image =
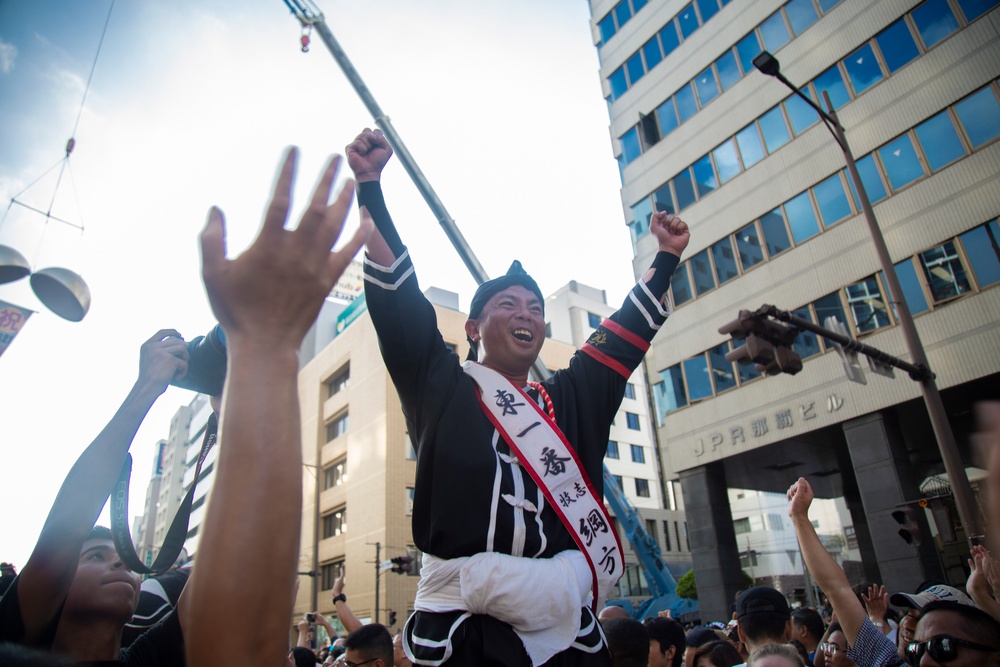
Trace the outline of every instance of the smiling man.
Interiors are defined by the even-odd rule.
[[[627,381],[668,315],[665,296],[672,274],[689,239],[687,225],[675,216],[657,212],[649,223],[660,250],[642,281],[632,290],[622,309],[605,320],[566,368],[542,383],[529,382],[529,370],[545,339],[544,298],[536,283],[516,261],[505,275],[482,284],[474,296],[465,329],[470,345],[470,359],[463,365],[438,332],[434,309],[420,291],[409,255],[396,233],[382,197],[379,178],[393,151],[381,133],[365,129],[346,150],[358,183],[359,202],[372,216],[380,233],[369,238],[365,268],[366,298],[386,365],[397,390],[417,455],[412,527],[414,543],[425,554],[414,612],[404,627],[404,651],[417,665],[611,665],[595,613],[622,572],[621,546],[603,504],[603,462],[611,423],[622,400]]]

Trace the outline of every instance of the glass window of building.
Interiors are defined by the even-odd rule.
[[[680,122],[683,123],[697,113],[698,109],[691,83],[687,83],[676,92],[674,97],[677,107]]]
[[[783,214],[780,207],[772,211],[761,216],[760,221],[762,233],[763,234],[769,256],[773,257],[790,248],[791,246]]]
[[[662,424],[665,415],[681,407],[686,406],[688,402],[681,369],[679,364],[659,372],[662,380],[653,386],[654,404],[657,411],[658,424]]]
[[[588,319],[588,325],[592,328],[596,328],[601,325],[602,318],[598,315],[594,313],[589,312],[587,313]]]
[[[679,125],[673,98],[671,97],[659,106],[656,111],[656,115],[659,127],[660,135],[665,138]]]
[[[613,440],[608,440],[608,446],[606,456],[608,458],[615,459],[619,459],[619,449],[618,442]]]
[[[982,288],[1000,281],[1000,227],[996,219],[961,235],[961,240],[974,275],[981,289]]]
[[[742,229],[735,234],[736,245],[741,265],[744,271],[764,260],[763,251],[755,222]]]
[[[759,119],[760,128],[763,135],[766,148],[769,153],[772,153],[790,140],[790,135],[780,105],[762,115]]]
[[[784,205],[785,212],[794,240],[798,244],[819,233],[819,227],[808,192],[805,192],[787,201]]]
[[[736,134],[736,139],[744,166],[748,168],[762,159],[765,155],[759,132],[755,123],[752,123]]]
[[[863,333],[891,325],[885,299],[883,299],[876,277],[872,277],[846,287],[847,302],[854,319],[855,331]]]
[[[679,46],[680,41],[675,23],[672,19],[659,31],[659,37],[664,57],[668,55]]]
[[[742,78],[741,72],[737,64],[735,52],[731,49],[716,60],[715,64],[718,72],[719,80],[722,90],[726,91]]]
[[[711,366],[712,372],[711,374],[714,380],[716,393],[720,393],[736,386],[736,381],[733,366],[733,362],[727,361],[725,357],[729,350],[729,344],[726,342],[707,351]]]
[[[729,139],[711,152],[719,175],[720,182],[724,183],[740,173],[741,169],[737,152],[733,139]]]
[[[695,78],[695,84],[701,106],[703,107],[709,102],[719,95],[719,88],[713,68],[709,66]]]
[[[642,446],[633,444],[630,447],[631,458],[633,462],[638,463],[645,463],[645,459],[644,450]]]
[[[759,29],[766,49],[773,54],[790,40],[790,36],[781,11],[779,10],[759,25]]]
[[[605,43],[613,37],[616,33],[616,27],[614,21],[613,14],[610,13],[598,22],[598,28],[601,38],[601,42]]]
[[[826,108],[823,96],[824,91],[828,94],[835,110],[839,109],[851,99],[838,64],[834,64],[815,78],[813,82],[816,89],[818,103],[822,108]],[[802,105],[807,103],[796,97]],[[793,129],[796,125],[793,118]],[[800,132],[796,128],[796,133]]]
[[[404,493],[404,506],[406,515],[412,515],[413,510],[414,494],[414,487],[406,487]]]
[[[635,383],[627,382],[625,387],[624,398],[629,399],[635,399],[636,395],[635,390]]]
[[[958,0],[958,3],[967,20],[970,22],[982,15],[990,9],[1000,4],[1000,0]]]
[[[793,95],[785,100],[784,105],[789,118],[793,133],[799,135],[814,124],[819,121],[819,117],[815,110],[806,102],[797,95]],[[808,88],[803,88],[802,92],[812,99],[813,95]],[[839,69],[836,74],[839,76]]]
[[[327,392],[327,398],[331,397],[348,387],[350,382],[350,368],[349,364],[340,370],[330,379],[326,382]]]
[[[872,85],[882,80],[883,76],[882,72],[873,50],[871,44],[866,44],[845,59],[844,64],[855,95],[859,95]]]
[[[650,497],[650,493],[648,480],[645,479],[635,478],[635,486],[636,496],[646,498]]]
[[[746,517],[742,518],[733,520],[734,530],[737,535],[741,534],[745,534],[751,532],[751,530],[749,518]]]
[[[641,52],[636,52],[626,61],[625,66],[627,72],[630,85],[634,85],[645,75],[645,68],[642,59]]]
[[[972,146],[976,148],[1000,135],[1000,105],[991,89],[987,87],[954,105],[961,124],[964,128]]]
[[[612,101],[616,100],[628,90],[628,85],[624,67],[619,67],[609,76],[610,96]]]
[[[910,14],[926,48],[930,48],[958,29],[958,23],[946,0],[928,0],[921,5],[914,9]]]
[[[822,350],[821,349],[818,336],[814,333],[802,330],[797,335],[793,344],[794,351],[803,359],[820,354]],[[811,322],[815,323],[810,308],[808,306],[792,311],[793,315]]]
[[[734,278],[738,277],[739,273],[736,264],[735,254],[729,237],[727,237],[711,246],[711,251],[715,266],[716,276],[720,285]]]
[[[640,430],[640,424],[639,417],[636,413],[626,412],[626,424],[628,429],[633,430]]]
[[[349,423],[349,414],[345,411],[333,419],[326,427],[326,435],[327,443],[331,441],[347,432]]]
[[[893,73],[919,56],[919,50],[907,24],[905,18],[901,18],[878,34],[875,39],[889,72]]]
[[[662,52],[660,48],[659,41],[654,34],[654,37],[646,42],[641,49],[646,65],[647,70],[652,70],[662,59]]]
[[[713,274],[708,256],[708,250],[706,249],[698,253],[693,257],[689,261],[694,277],[695,287],[698,297],[710,290],[715,288],[715,284]]]
[[[813,307],[815,310],[818,322],[822,326],[826,328],[831,328],[826,324],[827,317],[833,317],[846,326],[848,323],[843,307],[839,291],[821,298],[813,302]]]
[[[906,134],[891,142],[878,150],[878,154],[884,166],[892,188],[898,190],[924,175],[923,169],[918,159],[909,135]]]
[[[702,23],[706,22],[714,16],[719,10],[719,5],[718,0],[697,0],[697,4],[701,18]]]
[[[689,3],[686,7],[684,7],[678,15],[677,19],[683,38],[687,40],[700,26],[693,4]]]
[[[970,291],[971,287],[964,268],[960,260],[954,242],[948,242],[918,254],[918,259],[921,265],[934,302],[942,302]]]
[[[665,551],[670,552],[672,548],[670,526],[670,521],[663,521],[663,531],[665,542]]]
[[[615,481],[619,488],[621,488],[624,492],[623,480],[622,476],[618,475],[612,475],[612,477]],[[617,526],[616,528],[616,532],[618,532]],[[614,521],[614,516],[613,519]]]
[[[882,178],[881,174],[875,162],[873,155],[869,154],[857,161],[856,164],[862,183],[870,201],[873,204],[885,198],[887,194]],[[861,208],[860,203],[854,190],[854,185],[852,180],[848,179],[857,208]]]
[[[613,10],[617,24],[621,28],[631,18],[632,14],[628,0],[624,0],[616,5]]]
[[[844,219],[850,215],[852,211],[843,187],[840,172],[816,185],[813,190],[824,226],[829,227]]]
[[[676,269],[671,280],[670,289],[672,296],[672,302],[675,307],[685,303],[693,298],[687,271],[687,263],[682,263]]]
[[[620,141],[622,150],[621,159],[623,164],[629,164],[641,154],[641,149],[638,134],[637,127],[633,127],[621,137]]]
[[[705,155],[694,163],[692,166],[699,198],[703,198],[719,187],[709,155]]]
[[[343,458],[324,469],[323,490],[329,489],[339,485],[347,481],[347,477],[346,458]]]
[[[895,265],[895,270],[902,290],[903,296],[912,315],[924,312],[929,308],[923,288],[917,275],[915,266],[911,257]]]
[[[818,20],[818,15],[814,6],[811,0],[790,0],[784,7],[794,34],[798,36],[814,23]]]
[[[338,560],[321,566],[321,590],[326,591],[332,589],[344,565],[344,559]]]
[[[342,507],[322,517],[322,537],[325,539],[338,536],[346,532],[346,507]]]
[[[829,11],[843,0],[819,0],[819,4],[823,12],[826,13]]]
[[[736,51],[744,74],[755,71],[752,60],[762,52],[762,48],[755,32],[753,30],[736,44]]]
[[[751,363],[744,364],[742,363],[737,363],[736,366],[741,385],[763,376],[761,372],[757,370],[755,364]]]
[[[713,396],[712,386],[705,354],[700,355],[684,361],[683,364],[688,391],[688,395],[691,401],[695,401]]]
[[[695,202],[696,198],[693,184],[690,169],[685,169],[678,174],[672,181],[677,204],[678,211],[682,211]]]
[[[653,193],[652,199],[657,211],[664,211],[668,213],[674,213],[675,210],[670,189],[669,183],[665,183]]]
[[[929,119],[915,128],[915,132],[926,157],[929,168],[934,171],[952,162],[965,155],[965,149],[962,144],[949,113],[945,111]]]

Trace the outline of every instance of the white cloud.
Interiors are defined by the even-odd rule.
[[[13,69],[15,59],[18,53],[17,48],[13,45],[0,40],[0,72],[7,74]]]

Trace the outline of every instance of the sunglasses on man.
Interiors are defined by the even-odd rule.
[[[912,667],[918,666],[924,654],[927,653],[936,661],[943,664],[955,660],[958,656],[959,647],[963,646],[974,650],[986,652],[998,652],[1000,648],[986,646],[981,644],[945,635],[938,635],[921,642],[910,642],[906,648],[906,663]]]

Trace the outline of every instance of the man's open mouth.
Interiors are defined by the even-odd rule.
[[[529,331],[525,329],[517,329],[512,332],[513,336],[519,340],[526,342],[530,342],[533,341],[533,334]]]

